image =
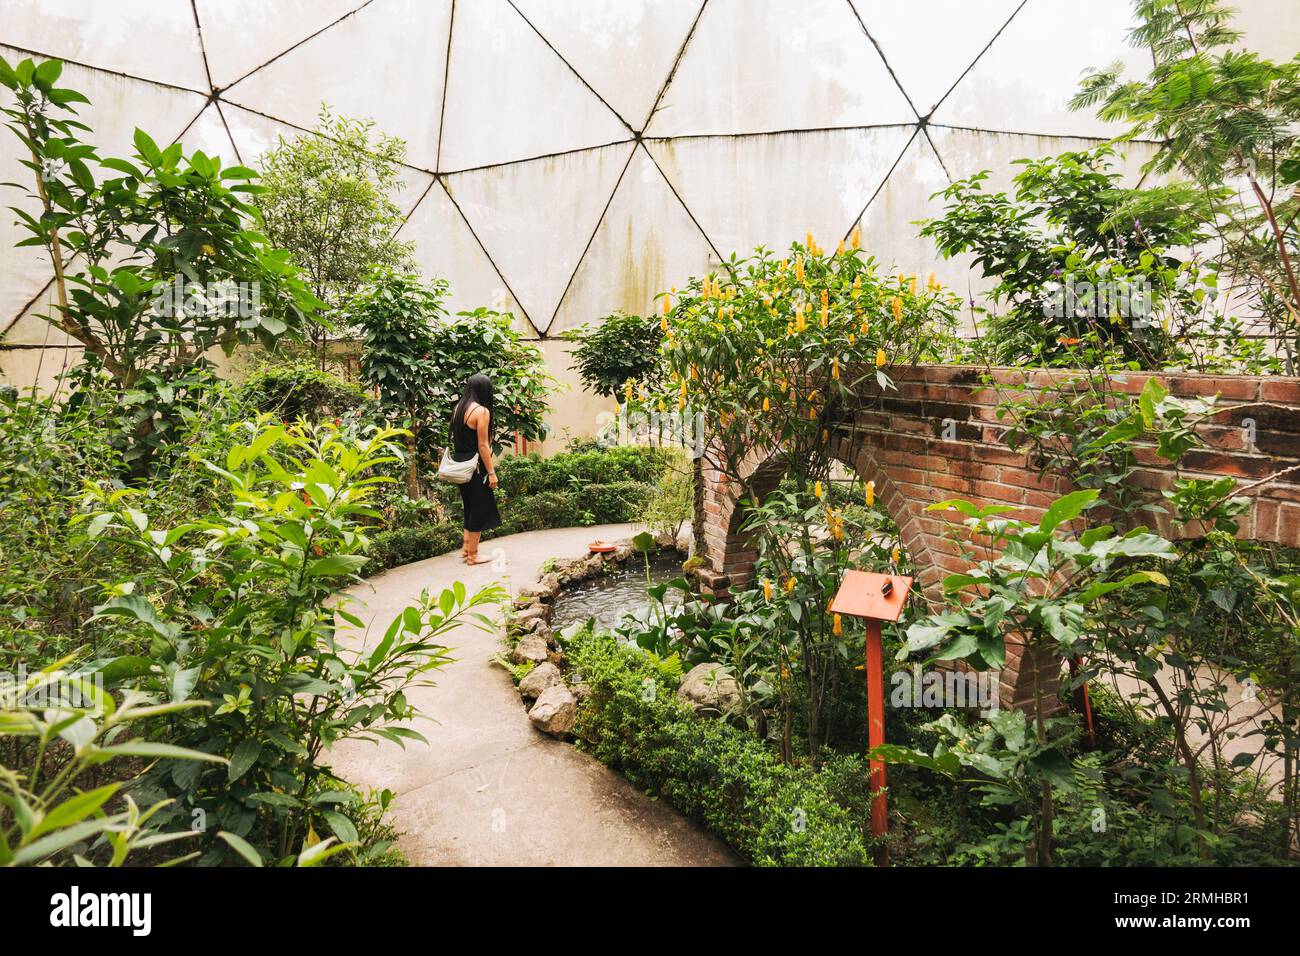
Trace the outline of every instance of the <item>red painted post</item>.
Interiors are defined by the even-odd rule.
[[[1088,684],[1085,680],[1074,691],[1073,699],[1076,710],[1083,716],[1087,749],[1095,751],[1097,744]],[[1078,670],[1082,665],[1082,658],[1078,656],[1071,656],[1068,661],[1071,678],[1075,678]]]
[[[884,723],[883,651],[881,637],[881,621],[898,621],[902,613],[912,584],[912,578],[851,570],[846,572],[830,608],[831,612],[855,617],[865,621],[865,663],[867,679],[869,745],[872,750],[885,743]],[[869,766],[869,785],[872,795],[871,823],[873,837],[882,838],[887,834],[888,824],[885,763],[871,758]],[[876,858],[877,865],[887,866],[889,862],[888,847],[882,842]]]
[[[869,727],[869,746],[872,750],[885,743],[884,718],[883,657],[880,620],[876,619],[865,619],[866,634],[865,645]],[[884,761],[873,758],[870,762],[870,789],[873,795],[871,817],[873,837],[881,838],[887,833],[888,821],[886,786],[886,767]],[[888,866],[888,845],[881,844],[875,863],[880,866]]]

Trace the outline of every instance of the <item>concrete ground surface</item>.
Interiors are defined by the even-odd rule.
[[[500,631],[487,632],[467,625],[455,629],[446,640],[457,660],[433,674],[438,686],[411,691],[411,703],[436,722],[421,720],[414,725],[430,742],[407,741],[405,749],[390,743],[344,742],[325,755],[337,773],[362,789],[391,789],[396,795],[389,817],[402,835],[397,845],[415,865],[470,865],[667,866],[734,865],[737,859],[724,844],[642,793],[617,774],[567,743],[544,736],[533,728],[508,673],[490,659],[501,650]],[[583,556],[591,540],[627,538],[637,529],[621,524],[522,533],[484,542],[480,553],[493,561],[470,569],[453,553],[386,571],[352,590],[355,612],[371,625],[365,643],[374,647],[392,618],[427,588],[434,593],[460,579],[470,591],[497,580],[513,594],[537,580],[546,559]]]

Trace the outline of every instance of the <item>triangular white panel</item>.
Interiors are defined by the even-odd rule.
[[[986,192],[1006,191],[1013,188],[1012,178],[1024,168],[1013,163],[1019,159],[1038,159],[1070,151],[1087,151],[1103,145],[1093,140],[1032,135],[995,133],[930,126],[929,132],[947,171],[955,180],[967,178],[986,169],[990,174],[981,187]],[[1142,166],[1155,155],[1155,145],[1139,142],[1118,144],[1113,169],[1121,172],[1120,186],[1135,188],[1142,178]]]
[[[655,295],[672,287],[684,287],[688,279],[711,271],[711,249],[665,181],[657,167],[644,150],[637,150],[571,283],[549,332],[554,334],[604,317],[617,310],[647,316],[655,311]]]
[[[2,10],[4,43],[45,55],[200,91],[210,90],[190,0],[115,0],[106,3],[93,0],[4,0]]]
[[[1237,46],[1259,53],[1263,58],[1285,63],[1294,57],[1300,44],[1300,5],[1293,0],[1240,0],[1230,5],[1237,11],[1231,25],[1243,34]]]
[[[628,130],[505,0],[476,0],[457,4],[453,23],[447,98],[439,170],[460,170],[608,144],[632,137]]]
[[[1021,4],[1023,0],[982,0],[976,4],[968,0],[912,0],[906,3],[883,3],[870,0],[851,0],[856,11],[916,110],[922,115],[928,114],[978,56]]]
[[[971,269],[971,257],[966,254],[950,259],[942,259],[931,240],[921,237],[919,221],[942,216],[944,199],[935,195],[950,185],[947,175],[928,139],[923,135],[917,135],[889,176],[884,185],[867,207],[860,221],[863,247],[876,256],[885,274],[917,275],[923,285],[932,273],[937,281],[958,295],[962,301],[966,329],[971,327],[968,299],[979,296],[993,284]]]
[[[498,273],[442,187],[436,183],[418,205],[398,235],[402,240],[415,241],[417,263],[425,278],[446,277],[451,285],[447,306],[451,314],[483,307],[515,314],[515,328],[530,337],[535,337],[535,332]]]
[[[290,140],[311,134],[306,131],[227,103],[222,103],[222,110],[234,141],[244,164],[257,168],[263,155],[277,145],[281,137]],[[403,213],[409,213],[434,179],[430,174],[408,167],[399,169],[403,182],[401,190],[394,195],[394,200]]]
[[[54,314],[55,293],[51,284],[32,305],[14,320],[0,321],[0,341],[9,346],[20,345],[37,347],[0,349],[0,383],[12,384],[23,389],[36,385],[39,390],[48,393],[57,388],[59,375],[80,362],[83,350],[70,337],[44,319],[43,315]]]
[[[548,0],[512,0],[517,9],[633,129],[642,129],[696,18],[704,0],[576,0],[563,4]]]
[[[0,330],[4,331],[3,341],[7,344],[62,346],[74,342],[68,335],[47,320],[46,316],[57,317],[57,294],[47,260],[47,270],[39,287],[39,295],[24,309],[0,323]]]
[[[629,143],[447,176],[447,187],[534,324],[542,332],[548,326],[568,282],[598,224],[633,148]]]
[[[846,0],[803,0],[795,6],[776,0],[710,0],[646,133],[656,137],[704,134],[727,134],[916,122],[916,118]]]
[[[811,230],[821,246],[832,248],[848,232],[855,218],[873,195],[914,133],[914,128],[818,131],[721,139],[691,139],[647,142],[648,148],[691,213],[724,257],[734,252],[746,255],[761,243],[773,250],[784,249]]]
[[[322,102],[327,102],[338,114],[375,120],[380,131],[406,140],[410,164],[431,170],[435,162],[445,66],[444,60],[452,0],[377,0],[231,87],[222,98],[309,129],[315,125]]]
[[[549,430],[548,437],[536,446],[530,443],[530,450],[536,447],[544,456],[565,451],[572,438],[597,434],[602,427],[613,419],[614,400],[598,397],[585,391],[579,375],[573,367],[572,352],[577,344],[558,338],[549,338],[538,343],[548,371],[559,383],[562,391],[551,399],[546,421]]]
[[[214,102],[208,104],[199,115],[179,137],[186,155],[190,155],[198,149],[211,157],[219,157],[225,166],[235,165],[239,164],[238,154],[222,120],[218,106]]]
[[[1029,0],[933,114],[934,123],[975,128],[1067,136],[1112,137],[1123,130],[1119,125],[1100,122],[1092,110],[1068,111],[1067,105],[1089,68],[1106,68],[1119,59],[1126,65],[1128,77],[1145,76],[1150,70],[1150,57],[1128,45],[1125,39],[1133,24],[1131,0],[1091,0],[1082,11],[1077,0]]]
[[[222,89],[365,4],[364,0],[195,0],[210,73],[215,87]]]

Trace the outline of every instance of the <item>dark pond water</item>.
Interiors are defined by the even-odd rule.
[[[570,586],[557,595],[551,619],[551,627],[557,631],[570,624],[595,618],[600,627],[608,629],[616,626],[626,613],[643,610],[653,602],[646,592],[647,583],[644,558],[634,553],[621,570]],[[662,583],[683,576],[678,558],[652,558],[650,562],[650,584]],[[676,589],[670,589],[665,600],[670,605],[681,602],[682,594]]]

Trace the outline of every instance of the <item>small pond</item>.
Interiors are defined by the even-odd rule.
[[[634,553],[619,570],[565,587],[556,598],[551,618],[551,627],[557,631],[573,623],[595,618],[601,628],[612,628],[629,612],[641,611],[653,602],[646,592],[647,583],[644,557]],[[663,583],[682,576],[679,556],[651,557],[649,578],[651,584]],[[676,589],[669,589],[665,599],[670,606],[682,602],[683,595]]]

